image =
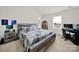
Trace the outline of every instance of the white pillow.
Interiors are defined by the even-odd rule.
[[[22,31],[24,32],[28,32],[28,27],[22,27]]]
[[[30,26],[29,30],[32,31],[37,29],[37,26],[33,25],[35,26]]]

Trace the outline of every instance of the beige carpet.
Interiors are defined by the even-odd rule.
[[[62,36],[58,35],[57,34],[55,42],[51,44],[48,48],[47,50],[46,48],[46,52],[79,52],[79,46],[75,45],[71,42],[67,40],[68,41],[64,41],[64,40],[65,39],[60,37]],[[0,52],[23,52],[23,50],[24,50],[20,41],[21,40],[15,40],[17,41],[13,41],[2,45],[0,45]]]
[[[56,39],[54,43],[51,43],[53,44],[49,46],[49,48],[45,51],[48,52],[79,52],[79,46],[73,44],[71,41],[68,40],[64,41],[66,40],[59,35],[58,36],[57,34]]]
[[[16,40],[16,41],[9,42],[5,44],[0,45],[0,52],[22,52],[23,50],[22,44],[21,44],[20,40]]]

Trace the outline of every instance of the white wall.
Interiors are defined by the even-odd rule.
[[[23,7],[24,6],[20,7],[13,7],[15,6],[11,7],[13,6],[5,7],[7,6],[1,7],[0,5],[0,20],[3,19],[8,19],[10,21],[14,19],[18,20],[17,21],[17,23],[33,23],[38,24],[40,22],[36,19],[40,16],[39,15],[32,7],[25,7],[27,6]],[[0,27],[0,36],[2,35],[1,32],[2,33],[6,30],[6,26],[4,25],[5,26],[0,25],[1,29]],[[0,22],[0,24],[1,24],[1,23]]]
[[[62,16],[62,24],[79,24],[79,7],[75,8],[74,8],[66,10],[52,14],[46,15],[45,14],[43,18],[42,16],[42,20],[47,19],[49,23],[48,22],[49,27],[50,28],[48,29],[53,31],[54,30],[56,32],[58,30],[54,29],[53,29],[52,18],[56,16]],[[57,32],[58,34],[62,32],[60,31]]]
[[[39,17],[39,14],[31,7],[25,7],[27,6],[23,7],[24,6],[20,7],[14,7],[16,6],[12,7],[8,6],[10,7],[0,7],[0,18],[6,18],[10,20],[13,19],[17,19],[18,24],[19,23],[26,22],[32,22],[36,23],[38,21],[35,19]]]

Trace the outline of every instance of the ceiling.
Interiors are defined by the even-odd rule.
[[[20,17],[24,17],[24,16],[28,18],[34,18],[32,17],[36,18],[41,17],[41,16],[53,13],[59,12],[70,8],[74,8],[75,7],[67,6],[8,6],[10,7],[4,6],[0,6],[0,14],[5,15],[12,15],[12,16],[16,14],[17,15],[22,16]]]
[[[51,7],[53,6],[47,6],[45,7],[36,7],[34,8],[38,11],[36,12],[39,12],[40,15],[43,15],[53,13],[59,12],[68,8],[69,7],[64,6],[60,6],[62,7],[58,6],[53,7],[55,6]]]

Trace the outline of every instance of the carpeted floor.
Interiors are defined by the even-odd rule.
[[[60,37],[62,36],[58,35],[57,34],[55,42],[50,45],[46,50],[46,52],[79,52],[79,46],[75,45],[71,42],[67,40],[68,41],[64,41],[64,40],[65,39]],[[5,44],[0,45],[0,52],[23,52],[24,50],[20,41],[21,40],[15,40],[17,41],[13,41]]]
[[[57,35],[56,38],[55,42],[51,45],[49,47],[46,51],[47,52],[79,52],[79,46],[72,43],[72,42],[68,40],[64,41],[66,40],[59,35]]]
[[[16,40],[16,41],[9,42],[5,44],[0,45],[0,52],[22,52],[23,50],[22,44],[21,44],[20,40]]]

